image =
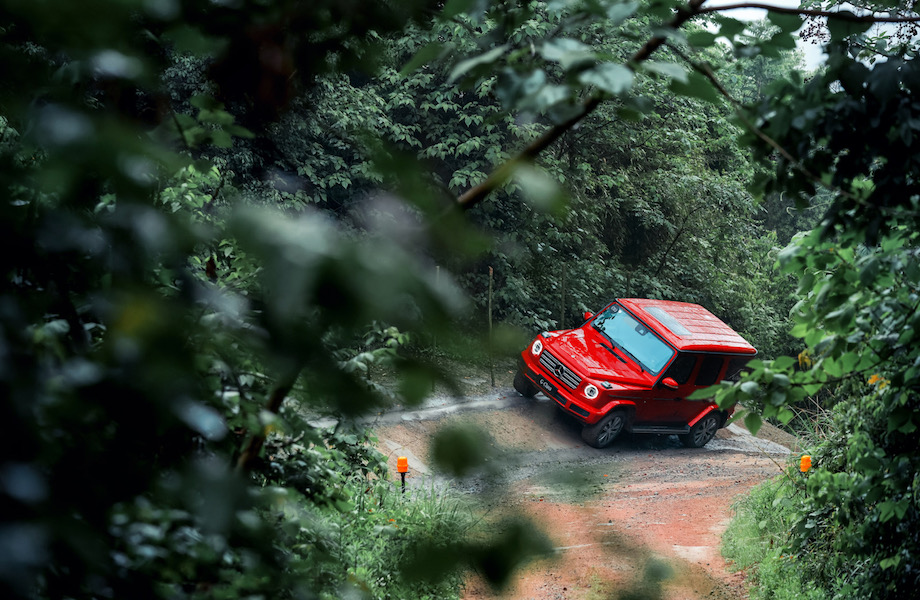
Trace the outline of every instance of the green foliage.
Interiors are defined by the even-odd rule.
[[[815,586],[812,574],[827,566],[822,563],[829,556],[810,552],[797,552],[785,547],[790,529],[803,508],[801,474],[797,474],[790,469],[786,476],[769,481],[753,489],[751,493],[738,501],[734,508],[735,515],[722,539],[722,554],[732,562],[732,568],[748,572],[751,580],[751,598],[758,600],[762,599],[789,600],[797,599],[820,600],[831,597],[826,580],[822,586]]]
[[[458,504],[433,492],[407,501],[390,490],[380,457],[355,432],[322,432],[302,421],[302,413],[354,417],[393,401],[417,402],[442,374],[421,358],[425,347],[475,319],[451,272],[479,309],[484,308],[487,266],[495,270],[497,320],[531,331],[570,325],[614,296],[653,296],[701,302],[716,311],[772,358],[792,347],[784,331],[792,276],[802,275],[793,332],[809,349],[799,357],[760,361],[740,384],[719,391],[722,402],[747,401],[766,417],[789,421],[791,406],[831,384],[838,386],[834,421],[841,433],[816,449],[819,467],[810,475],[790,545],[821,550],[832,565],[870,565],[841,584],[864,595],[914,587],[915,449],[917,267],[913,51],[907,43],[873,68],[835,51],[825,71],[805,84],[796,73],[778,82],[797,22],[774,14],[769,28],[715,15],[709,28],[689,22],[676,2],[381,2],[244,2],[116,0],[7,2],[0,8],[0,187],[6,192],[0,208],[0,391],[8,430],[0,460],[0,547],[17,549],[0,568],[3,597],[413,597],[454,595],[461,568],[476,568],[500,589],[524,559],[546,550],[546,541],[527,524],[512,519],[491,536],[460,539],[467,526]],[[749,182],[773,170],[767,203],[808,205],[819,182],[830,188],[823,227],[777,255],[775,248],[804,221],[760,219]],[[474,432],[457,431],[440,442],[439,462],[460,474],[485,461]],[[454,197],[498,170],[502,184],[464,219],[452,209]],[[834,50],[865,45],[867,33],[838,19],[830,23]],[[508,166],[512,150],[555,130],[558,144]],[[757,104],[750,119],[723,102],[711,74],[742,102]],[[741,123],[762,128],[751,140],[761,165],[734,142]],[[389,390],[374,379],[380,364],[401,381]],[[420,567],[421,588],[397,571],[403,562]],[[604,104],[575,127],[572,118],[601,99]],[[790,150],[772,162],[777,143]],[[733,45],[727,58],[716,36]]]
[[[365,377],[367,366],[388,360],[414,384],[400,390],[415,402],[435,374],[425,364],[397,353],[408,331],[443,332],[464,305],[446,275],[439,282],[415,248],[430,237],[423,226],[411,239],[391,227],[364,239],[313,211],[291,214],[291,204],[255,197],[239,168],[250,164],[269,120],[286,105],[297,82],[313,85],[318,74],[365,56],[367,27],[403,26],[418,4],[382,5],[353,15],[338,3],[97,2],[79,7],[67,2],[4,3],[0,28],[0,59],[8,67],[0,94],[0,185],[7,193],[1,206],[0,395],[10,434],[3,441],[0,544],[5,549],[0,588],[4,597],[340,597],[343,585],[369,597],[451,596],[457,588],[457,575],[423,587],[400,587],[399,561],[418,535],[455,544],[465,524],[444,499],[431,499],[427,511],[400,504],[388,508],[388,518],[406,520],[405,534],[391,535],[389,522],[357,511],[388,489],[379,459],[355,436],[322,436],[300,420],[299,409],[350,416],[390,401]],[[387,170],[389,181],[414,179],[396,168]],[[305,34],[285,37],[281,25]],[[266,67],[259,56],[278,58]],[[361,336],[372,323],[387,323]]]
[[[792,534],[782,551],[822,557],[805,575],[844,597],[884,597],[915,583],[912,559],[919,550],[915,534],[918,516],[914,502],[917,473],[914,455],[917,444],[917,351],[913,339],[918,302],[917,234],[903,226],[884,235],[878,246],[852,245],[863,234],[839,235],[836,239],[823,241],[818,230],[789,247],[780,258],[786,270],[803,273],[799,290],[805,296],[793,312],[797,323],[793,331],[809,347],[797,360],[786,358],[752,364],[753,370],[736,386],[722,388],[718,395],[722,402],[743,401],[759,405],[761,414],[787,421],[792,417],[789,405],[815,394],[824,387],[834,386],[836,399],[827,429],[832,433],[811,449],[816,468],[809,472],[792,522]]]
[[[489,529],[495,533],[494,538],[484,541],[475,538],[458,543],[446,543],[442,540],[424,540],[415,549],[405,569],[413,581],[423,582],[443,576],[445,567],[454,568],[458,565],[467,565],[473,568],[499,592],[511,582],[510,574],[531,558],[549,554],[553,550],[550,540],[526,520],[515,518],[491,524]]]
[[[299,584],[319,598],[337,598],[350,593],[378,599],[458,597],[461,570],[456,570],[422,584],[403,574],[403,567],[415,558],[418,546],[430,543],[449,544],[465,536],[473,525],[471,510],[458,499],[435,487],[413,489],[404,494],[389,479],[384,457],[367,445],[377,440],[358,435],[333,432],[319,438],[320,444],[281,438],[267,448],[269,459],[262,471],[266,485],[274,496],[264,515],[267,522],[277,524],[283,534],[275,543],[278,551],[288,556]]]
[[[790,510],[790,534],[780,550],[819,559],[803,565],[803,576],[839,598],[906,597],[918,583],[914,560],[920,550],[917,539],[916,466],[918,389],[917,346],[913,338],[920,304],[916,196],[913,192],[916,155],[911,128],[915,91],[912,51],[869,66],[852,58],[864,48],[863,26],[832,24],[833,51],[826,70],[804,86],[792,80],[775,84],[757,111],[778,111],[764,121],[763,131],[796,155],[778,158],[773,188],[795,193],[800,204],[806,204],[818,183],[827,187],[831,201],[818,228],[797,238],[778,256],[781,269],[799,276],[798,294],[801,298],[792,311],[795,324],[791,333],[802,341],[804,349],[797,357],[758,362],[738,385],[722,387],[717,396],[724,403],[740,401],[758,406],[762,415],[791,420],[791,407],[824,391],[833,399],[826,435],[810,449],[815,466],[807,475]],[[872,123],[872,135],[858,134],[858,122]]]
[[[540,212],[559,204],[542,202],[549,194],[512,181],[474,211],[472,217],[499,236],[496,248],[462,278],[481,312],[486,304],[487,265],[493,267],[496,275],[494,309],[498,318],[530,330],[554,329],[579,322],[582,311],[596,310],[614,296],[656,296],[700,302],[715,309],[770,356],[792,348],[782,322],[792,303],[790,282],[769,272],[775,239],[756,225],[755,200],[746,193],[743,183],[753,167],[749,159],[729,142],[736,130],[725,109],[671,96],[668,81],[688,81],[684,67],[666,60],[644,64],[645,73],[636,73],[614,61],[626,59],[616,35],[640,38],[650,25],[644,19],[626,20],[611,35],[609,21],[596,22],[574,9],[551,14],[561,33],[538,46],[535,53],[516,52],[514,48],[488,57],[502,63],[494,88],[497,98],[533,117],[537,132],[560,119],[571,107],[571,89],[594,94],[593,86],[622,97],[600,108],[576,129],[565,134],[555,149],[540,156],[539,166],[569,190],[569,210],[564,214]],[[505,33],[521,47],[532,42],[526,28]],[[504,23],[497,17],[479,26],[491,34]],[[491,81],[474,75],[466,83],[478,90]],[[618,116],[640,109],[638,122],[619,120]],[[712,52],[712,61],[725,60]],[[611,9],[627,6],[610,2]]]

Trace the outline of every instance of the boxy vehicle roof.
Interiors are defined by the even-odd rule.
[[[644,299],[618,299],[617,302],[636,317],[652,326],[665,340],[679,350],[687,351],[712,352],[753,355],[758,351],[734,330],[705,308],[696,304],[672,301]]]

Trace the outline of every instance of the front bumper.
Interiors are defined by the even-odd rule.
[[[520,368],[523,374],[545,395],[553,400],[568,413],[584,423],[592,424],[598,421],[603,415],[600,410],[588,404],[586,400],[578,397],[570,391],[562,381],[542,368],[538,361],[532,361],[523,356],[520,362]]]

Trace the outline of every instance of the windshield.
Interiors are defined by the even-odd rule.
[[[647,371],[652,374],[658,374],[669,361],[675,352],[672,348],[654,334],[642,323],[634,318],[618,305],[614,303],[595,318],[592,325],[597,330],[603,334],[617,346],[629,354]]]

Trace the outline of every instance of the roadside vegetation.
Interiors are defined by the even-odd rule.
[[[792,504],[793,500],[787,496],[795,492],[795,485],[783,476],[758,486],[748,495],[739,500],[735,507],[735,515],[723,537],[723,553],[732,563],[732,568],[743,571],[749,580],[751,598],[756,600],[770,598],[777,600],[803,599],[808,600],[822,600],[832,597],[826,585],[814,586],[807,573],[820,571],[823,565],[816,562],[818,558],[810,554],[796,552],[786,546],[788,533],[798,514]]]
[[[755,494],[757,529],[785,556],[798,555],[802,585],[839,597],[896,597],[918,587],[918,468],[920,283],[916,35],[913,3],[867,3],[867,16],[855,16],[832,2],[771,11],[759,24],[742,22],[701,2],[593,0],[355,2],[346,0],[2,0],[0,14],[0,385],[5,434],[0,443],[0,595],[9,598],[394,598],[455,597],[463,569],[475,569],[499,590],[542,543],[531,524],[515,521],[484,531],[472,528],[461,503],[437,493],[407,498],[394,494],[380,458],[348,422],[396,403],[414,406],[437,386],[459,387],[440,362],[444,355],[502,365],[533,332],[570,326],[614,297],[643,296],[703,303],[761,350],[743,380],[717,391],[724,405],[743,402],[752,431],[766,418],[785,424],[817,399],[831,423],[809,449],[815,467]],[[794,47],[797,34],[825,43],[829,57],[815,73],[804,75]],[[476,434],[470,431],[445,445],[445,462],[461,471],[474,465]],[[303,421],[302,414],[333,416],[344,424],[331,433]],[[777,566],[763,554],[761,581]],[[895,31],[872,27],[878,19],[897,24]],[[380,386],[383,371],[397,384]]]

